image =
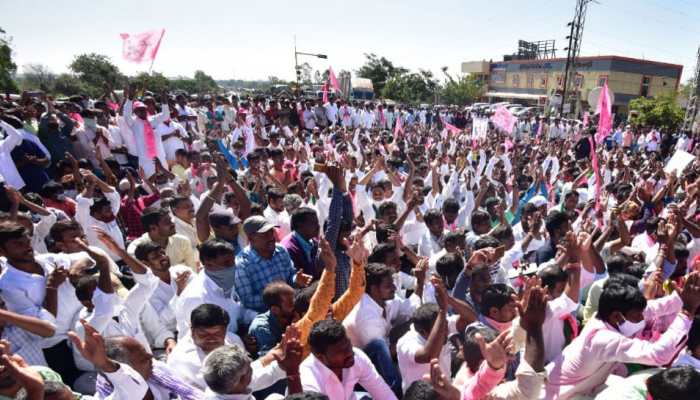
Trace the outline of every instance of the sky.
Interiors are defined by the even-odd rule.
[[[518,40],[556,39],[557,56],[565,57],[567,24],[574,16],[575,0],[502,0],[498,1],[448,0],[356,0],[248,1],[232,0],[137,0],[100,1],[74,0],[0,0],[0,26],[12,39],[13,56],[18,67],[33,62],[46,65],[55,73],[65,72],[76,54],[95,52],[108,56],[128,75],[148,70],[149,64],[132,64],[121,59],[121,33],[135,33],[160,28],[166,30],[153,70],[168,76],[191,76],[199,68],[217,79],[265,79],[270,76],[294,80],[294,36],[299,51],[328,54],[327,60],[300,56],[300,63],[307,60],[314,69],[356,70],[365,62],[364,53],[374,53],[410,70],[429,69],[442,79],[441,67],[447,66],[450,73],[458,74],[463,61],[498,60],[516,50]],[[580,55],[619,55],[684,65],[683,82],[692,75],[700,39],[700,0],[600,0],[589,5]]]

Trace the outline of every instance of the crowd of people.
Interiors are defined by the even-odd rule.
[[[690,133],[620,125],[603,140],[595,140],[596,123],[539,116],[521,118],[512,129],[502,129],[481,113],[452,107],[417,108],[351,101],[215,95],[151,94],[127,86],[119,95],[108,88],[100,99],[76,96],[59,102],[47,95],[0,98],[0,300],[0,399],[328,399],[332,400],[623,399],[683,400],[700,398],[700,163],[697,158],[679,168],[663,169],[677,150],[697,155],[700,148]]]

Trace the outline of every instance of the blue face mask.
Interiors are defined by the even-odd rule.
[[[219,270],[213,271],[206,269],[205,270],[206,275],[210,278],[223,290],[226,297],[230,296],[234,285],[235,275],[235,270],[233,266]]]

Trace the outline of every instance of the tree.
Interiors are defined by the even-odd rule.
[[[155,94],[159,94],[165,91],[170,89],[171,83],[169,79],[165,77],[162,73],[156,72],[150,74],[143,72],[136,76],[131,79],[131,82],[139,88],[142,88]]]
[[[31,63],[29,64],[25,64],[22,68],[23,72],[21,80],[22,88],[25,90],[40,90],[46,92],[53,92],[55,83],[57,76],[45,65],[36,63],[36,64]]]
[[[392,62],[383,57],[379,57],[373,53],[365,54],[366,59],[365,64],[360,67],[357,71],[357,76],[371,80],[376,93],[383,93],[383,88],[391,78],[393,78],[410,72],[404,68],[395,66]]]
[[[430,71],[422,70],[417,73],[405,73],[391,77],[386,83],[381,92],[382,97],[387,98],[405,103],[419,103],[432,101],[438,88],[438,84]]]
[[[17,68],[16,64],[12,61],[12,50],[10,46],[10,40],[5,37],[5,31],[0,28],[0,89],[4,92],[17,92],[18,88],[16,83],[13,78]]]
[[[200,70],[196,70],[194,76],[194,81],[195,79],[196,86],[199,92],[214,92],[218,91],[219,87],[213,78]]]
[[[56,77],[53,90],[57,95],[61,95],[70,96],[75,95],[82,94],[87,92],[87,88],[83,81],[74,75],[69,73],[62,73]]]
[[[643,126],[663,128],[673,132],[681,125],[684,117],[684,111],[678,104],[676,100],[676,94],[667,94],[649,98],[641,97],[631,100],[629,104],[630,111],[637,111],[631,114],[630,122],[636,126]]]
[[[448,104],[465,105],[469,103],[473,103],[478,98],[483,95],[484,89],[484,85],[482,81],[477,78],[470,75],[464,75],[458,77],[456,80],[451,78],[446,81],[441,91],[441,98],[443,102]]]
[[[99,54],[92,53],[88,54],[81,54],[75,57],[69,67],[85,85],[85,89],[90,96],[97,97],[103,93],[103,85],[106,83],[115,88],[123,86],[126,82],[126,78],[120,71],[117,66],[113,64],[109,57]]]

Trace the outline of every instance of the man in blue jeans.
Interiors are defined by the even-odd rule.
[[[383,264],[371,263],[365,268],[366,274],[366,292],[345,319],[343,324],[351,341],[354,346],[362,349],[370,359],[381,376],[399,397],[402,393],[400,373],[392,358],[388,338],[390,330],[394,327],[410,320],[413,312],[421,303],[422,294],[427,263],[422,260],[414,271],[417,279],[416,291],[406,299],[401,299],[395,296],[396,288],[394,282],[392,269]]]

